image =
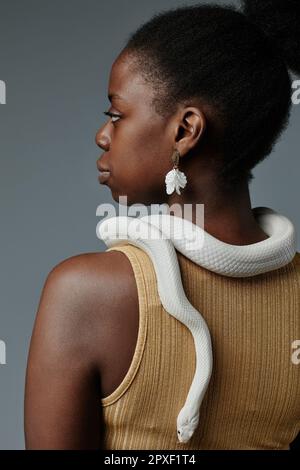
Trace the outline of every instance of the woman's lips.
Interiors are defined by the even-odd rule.
[[[99,175],[98,179],[101,184],[106,183],[110,176],[110,172],[108,171],[100,171],[100,175]]]

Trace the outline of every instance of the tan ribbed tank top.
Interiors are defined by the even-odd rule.
[[[185,293],[192,305],[201,312],[207,323],[212,337],[214,364],[212,378],[201,406],[199,425],[190,441],[186,444],[177,442],[176,427],[177,416],[185,401],[195,372],[196,358],[193,338],[187,327],[173,317],[163,308],[158,294],[155,271],[150,257],[141,249],[128,244],[111,248],[105,251],[120,250],[127,256],[133,268],[137,286],[139,302],[139,326],[137,342],[131,365],[122,382],[112,394],[101,399],[105,426],[105,448],[110,450],[151,449],[195,450],[200,449],[289,449],[289,444],[297,435],[300,430],[300,366],[292,362],[292,342],[300,339],[300,253],[288,265],[274,271],[247,278],[231,278],[217,274],[197,265],[177,251]]]

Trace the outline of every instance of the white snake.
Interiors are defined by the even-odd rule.
[[[233,245],[225,243],[209,234],[205,230],[186,219],[168,214],[152,214],[138,218],[123,216],[114,217],[101,221],[97,227],[97,235],[109,248],[118,245],[131,244],[144,250],[151,258],[156,274],[159,297],[165,310],[186,326],[190,331],[193,337],[196,351],[196,370],[184,405],[177,416],[177,435],[179,442],[187,443],[192,436],[199,423],[199,409],[210,380],[213,362],[211,339],[207,325],[200,312],[191,305],[184,292],[176,251],[177,250],[195,263],[209,270],[222,275],[236,277],[243,277],[252,276],[283,267],[292,260],[296,252],[296,234],[294,225],[288,218],[267,207],[257,207],[252,210],[257,222],[269,238],[251,245]]]

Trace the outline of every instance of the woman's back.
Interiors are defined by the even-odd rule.
[[[108,249],[121,251],[127,256],[132,266],[137,286],[139,305],[139,329],[134,355],[128,372],[116,390],[102,400],[105,429],[105,448],[110,449],[289,449],[289,444],[298,434],[300,427],[300,405],[299,401],[300,367],[292,361],[292,343],[300,337],[300,253],[296,255],[291,263],[277,270],[249,278],[228,278],[204,269],[177,252],[185,292],[192,305],[201,312],[207,323],[212,336],[214,363],[213,374],[200,411],[199,426],[191,440],[185,444],[179,443],[176,434],[176,418],[185,401],[194,374],[196,361],[194,342],[190,332],[187,328],[164,310],[158,295],[155,272],[151,260],[144,251],[131,245]]]

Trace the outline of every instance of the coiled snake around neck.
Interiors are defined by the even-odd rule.
[[[109,248],[118,245],[131,244],[144,250],[151,258],[156,274],[159,297],[165,310],[188,328],[193,336],[196,354],[196,370],[185,402],[177,417],[177,435],[179,442],[184,443],[188,442],[199,424],[199,410],[211,376],[213,364],[212,344],[209,330],[205,321],[200,312],[191,305],[184,292],[176,250],[200,266],[224,276],[241,277],[253,276],[283,267],[291,261],[296,253],[296,234],[294,225],[288,218],[267,207],[257,207],[252,210],[257,222],[269,238],[251,245],[232,245],[221,241],[209,234],[205,230],[186,219],[168,214],[153,214],[138,218],[123,216],[114,217],[101,221],[97,227],[97,235]]]

